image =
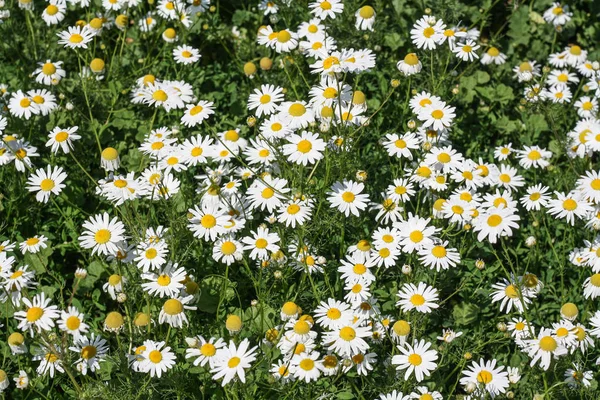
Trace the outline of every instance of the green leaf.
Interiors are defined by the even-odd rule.
[[[461,303],[454,306],[452,313],[454,320],[457,325],[465,326],[470,324],[474,322],[478,319],[479,310],[477,306],[473,304],[467,303]]]
[[[218,310],[217,309],[221,295],[223,296],[222,305],[233,299],[235,295],[234,289],[235,285],[230,280],[220,276],[211,276],[202,280],[200,284],[200,295],[198,303],[198,309],[205,312],[214,313]]]

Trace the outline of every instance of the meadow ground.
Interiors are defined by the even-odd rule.
[[[499,0],[275,0],[0,0],[0,395],[6,399],[374,399],[386,400],[495,399],[599,399],[600,279],[600,119],[600,1],[578,0],[568,2]]]

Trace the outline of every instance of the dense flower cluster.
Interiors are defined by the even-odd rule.
[[[72,291],[63,298],[66,278],[52,272],[47,256],[64,241],[39,223],[27,238],[5,230],[0,245],[0,300],[14,312],[6,315],[7,349],[15,357],[0,369],[0,390],[27,390],[31,380],[66,375],[79,393],[86,382],[80,374],[100,379],[105,364],[115,363],[128,368],[127,377],[143,376],[142,382],[193,369],[225,387],[263,380],[290,388],[327,380],[392,377],[386,386],[368,388],[383,400],[454,398],[457,392],[472,400],[529,393],[519,384],[522,374],[530,379],[552,369],[570,388],[589,390],[600,360],[595,344],[600,337],[600,235],[600,172],[595,166],[600,146],[600,66],[583,47],[573,43],[543,60],[521,60],[514,67],[505,65],[515,51],[483,38],[478,25],[444,21],[429,11],[411,23],[405,57],[392,60],[389,95],[373,104],[365,79],[389,60],[380,60],[376,49],[347,44],[335,21],[352,21],[350,28],[375,35],[381,14],[373,4],[348,11],[350,1],[316,0],[303,7],[290,1],[260,1],[257,13],[269,21],[248,40],[256,53],[275,55],[283,72],[277,79],[263,79],[252,61],[242,68],[252,89],[246,95],[247,126],[230,124],[215,98],[202,93],[195,81],[180,74],[204,60],[202,50],[185,43],[189,33],[211,6],[210,1],[161,0],[133,21],[128,18],[142,7],[139,0],[102,1],[101,8],[86,1],[51,0],[43,5],[20,0],[18,12],[40,16],[45,24],[65,26],[50,39],[63,48],[63,60],[39,58],[22,87],[2,86],[0,166],[22,180],[31,202],[58,209],[67,227],[76,231],[72,243],[86,264],[99,263],[100,271],[83,267],[71,272]],[[468,149],[455,141],[468,112],[460,105],[459,88],[441,91],[433,76],[434,57],[454,72],[504,70],[521,93],[520,107],[554,107],[576,117],[552,144],[543,140],[508,142],[489,149]],[[128,139],[104,133],[90,106],[70,118],[55,117],[74,108],[61,88],[73,81],[81,83],[88,103],[88,84],[109,85],[113,66],[94,56],[101,39],[115,29],[121,40],[112,44],[122,52],[127,32],[158,37],[170,67],[135,71],[136,76],[122,86],[127,108],[153,117]],[[481,347],[468,342],[485,333],[475,324],[453,322],[461,311],[454,296],[471,289],[482,296],[498,328]],[[535,266],[510,247],[520,240],[520,230],[531,233],[522,244],[531,250],[547,239],[557,265]],[[539,220],[585,236],[565,254],[557,254],[551,226],[541,229]],[[574,14],[556,2],[539,17],[560,34]],[[90,205],[83,213],[64,213],[62,204],[76,204],[74,175],[86,180]],[[402,124],[389,122],[376,131],[371,127],[388,101],[404,111]],[[576,178],[558,186],[544,175],[560,164]],[[235,268],[256,298],[241,298],[229,275]],[[371,156],[357,161],[365,170],[343,169],[367,142]],[[93,275],[104,280],[88,298],[78,295]],[[21,127],[43,120],[47,131],[29,136]],[[89,7],[100,13],[95,17],[64,25]],[[304,8],[304,20],[277,17],[293,8]],[[200,273],[194,263],[210,265],[219,280],[203,283],[214,275]],[[561,303],[552,309],[539,299],[548,290]],[[213,312],[217,318],[207,312],[211,288],[218,291]],[[387,174],[371,168],[376,159],[385,159]],[[282,274],[296,284],[279,293]],[[187,254],[194,248],[203,256],[192,262]],[[271,70],[272,59],[266,59],[260,70]],[[93,174],[81,164],[93,159]],[[499,343],[510,350],[489,349]],[[276,314],[266,319],[266,306]],[[395,96],[399,85],[407,95]],[[8,220],[9,229],[20,222]]]

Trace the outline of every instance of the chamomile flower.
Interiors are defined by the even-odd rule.
[[[224,236],[215,242],[212,253],[212,256],[215,261],[222,262],[228,265],[230,265],[237,261],[241,260],[243,257],[243,244],[238,241],[230,236]]]
[[[493,244],[497,242],[498,238],[506,236],[512,236],[512,229],[518,229],[519,226],[517,222],[521,219],[519,216],[515,214],[513,210],[505,208],[496,208],[484,211],[474,218],[473,223],[474,232],[478,232],[477,240],[482,241],[487,238],[488,241]]]
[[[399,300],[395,305],[400,306],[404,313],[414,309],[422,313],[430,313],[434,309],[438,308],[440,306],[436,303],[439,298],[438,290],[430,286],[423,282],[419,282],[418,286],[412,283],[408,283],[403,285],[397,294]]]
[[[418,341],[416,339],[412,345],[407,343],[403,346],[397,346],[401,354],[393,356],[391,362],[398,371],[405,370],[404,379],[407,380],[414,373],[417,382],[421,382],[427,377],[437,368],[437,364],[434,362],[438,359],[438,355],[437,351],[430,349],[431,343],[427,342],[424,340]]]
[[[526,169],[535,168],[546,168],[550,164],[548,160],[552,155],[552,152],[549,151],[538,146],[524,146],[524,148],[522,151],[518,151],[519,157],[519,163],[522,167]]]
[[[373,31],[373,25],[375,21],[376,13],[374,9],[370,5],[365,5],[357,10],[355,14],[356,19],[355,28],[361,30],[368,30]]]
[[[401,72],[406,76],[410,76],[421,72],[422,68],[422,64],[418,57],[415,53],[408,53],[403,60],[399,61],[396,65],[397,69]]]
[[[201,57],[199,50],[187,45],[180,45],[175,48],[172,53],[174,58],[175,62],[181,64],[192,64],[198,61]]]
[[[570,225],[574,225],[575,221],[575,218],[582,219],[586,215],[593,210],[592,206],[585,200],[580,192],[573,191],[565,195],[565,194],[559,192],[555,192],[556,199],[550,199],[547,206],[548,210],[547,212],[557,218],[565,218]]]
[[[336,14],[342,14],[344,7],[342,0],[316,0],[308,5],[311,10],[311,13],[316,17],[322,20],[329,18],[334,19],[336,18]]]
[[[479,58],[479,57],[475,51],[481,47],[471,40],[468,40],[464,43],[459,43],[453,48],[453,52],[455,53],[458,58],[464,61],[472,61]]]
[[[249,257],[254,260],[265,260],[269,258],[269,252],[274,253],[280,249],[279,245],[277,244],[280,240],[278,233],[270,233],[268,228],[264,227],[260,227],[255,231],[251,231],[251,236],[245,237],[241,240],[245,245],[243,249],[246,250],[251,250]]]
[[[159,323],[161,324],[166,323],[175,328],[179,328],[183,327],[183,323],[188,324],[188,320],[184,310],[196,310],[197,307],[188,304],[194,300],[194,295],[189,295],[185,297],[174,297],[164,302],[159,315]]]
[[[568,6],[564,6],[558,2],[554,2],[551,7],[544,12],[543,17],[546,22],[551,23],[555,26],[561,26],[566,24],[571,18],[573,14],[569,10]]]
[[[432,50],[436,48],[440,40],[440,36],[443,32],[444,25],[441,19],[436,20],[435,17],[423,16],[422,18],[415,22],[410,32],[412,41],[419,49],[423,48],[426,50]]]
[[[493,47],[488,48],[485,53],[481,56],[480,62],[484,65],[488,65],[493,63],[497,65],[501,65],[506,62],[507,56],[503,53],[496,47],[492,46]]]
[[[474,385],[477,388],[475,394],[485,397],[485,391],[493,398],[498,395],[505,393],[509,386],[508,372],[504,371],[504,366],[496,366],[496,359],[485,361],[481,358],[479,362],[471,362],[470,366],[462,372],[463,377],[460,380],[461,385],[466,386],[470,384]]]
[[[59,328],[70,335],[75,339],[84,334],[88,331],[89,325],[84,322],[84,314],[80,312],[77,308],[73,306],[69,306],[67,311],[61,311],[60,318],[57,323]]]
[[[362,327],[355,324],[349,324],[340,327],[329,332],[324,333],[323,338],[323,342],[329,344],[329,350],[333,351],[337,354],[343,357],[350,357],[356,354],[362,353],[368,350],[369,346],[363,338],[370,337],[371,335],[371,331],[369,327]]]
[[[454,117],[456,116],[455,111],[455,107],[452,107],[441,101],[436,101],[427,106],[419,112],[417,116],[419,120],[423,121],[423,127],[431,127],[436,130],[440,130],[451,127]]]
[[[46,241],[47,243],[48,238],[43,235],[35,235],[20,243],[19,246],[21,251],[24,255],[28,252],[33,254],[37,253],[43,249],[47,247]]]
[[[188,229],[192,231],[194,235],[194,237],[201,238],[206,241],[213,241],[218,237],[226,232],[225,226],[229,220],[229,217],[221,206],[208,203],[202,203],[201,207],[196,206],[188,211],[191,217],[189,220]]]
[[[59,149],[60,148],[65,154],[70,152],[73,148],[73,140],[77,140],[81,138],[81,136],[75,133],[78,129],[77,126],[66,128],[61,128],[57,126],[53,130],[49,132],[48,139],[49,139],[46,143],[46,147],[51,147],[52,153],[57,154]]]
[[[386,139],[383,143],[383,145],[386,149],[388,155],[393,156],[400,158],[404,157],[410,160],[414,159],[411,150],[417,150],[419,147],[419,141],[415,134],[410,132],[403,135],[399,135],[395,133],[391,134],[386,134]]]
[[[29,176],[27,183],[28,184],[27,189],[31,192],[36,192],[36,200],[41,203],[47,203],[51,194],[58,195],[67,186],[62,183],[67,177],[67,175],[61,167],[51,167],[49,164],[46,169],[37,169],[33,174]]]
[[[288,227],[294,228],[298,225],[304,225],[311,217],[313,204],[311,200],[293,200],[286,203],[284,203],[279,210],[277,218],[279,222],[284,224]]]
[[[326,302],[323,300],[315,310],[314,314],[317,323],[326,329],[341,329],[343,326],[350,325],[353,319],[353,315],[349,304],[329,298]]]
[[[535,210],[538,211],[543,207],[545,208],[550,197],[547,195],[549,188],[540,184],[538,184],[527,188],[527,194],[520,199],[521,204],[524,206],[527,211]]]
[[[68,27],[68,31],[63,31],[58,33],[59,39],[58,44],[62,44],[66,47],[73,49],[83,48],[87,49],[87,44],[92,40],[94,35],[87,26],[82,27],[80,26],[76,26],[72,27]]]
[[[347,217],[351,214],[359,216],[361,211],[365,209],[369,200],[368,194],[361,194],[364,188],[364,184],[351,181],[346,181],[342,182],[336,182],[331,188],[332,191],[328,193],[328,201],[331,203],[330,208],[336,208]]]
[[[50,331],[55,325],[54,320],[59,317],[58,308],[54,305],[50,305],[51,300],[43,293],[36,294],[31,300],[25,297],[22,300],[25,310],[15,312],[14,316],[19,322],[18,329],[24,331],[28,331],[33,338],[34,331]]]
[[[418,251],[420,261],[426,266],[432,269],[435,269],[439,272],[441,268],[445,270],[455,266],[460,262],[460,257],[458,252],[456,249],[447,247],[449,242],[445,241],[445,242],[436,243],[430,247],[425,247]]]
[[[271,115],[277,110],[279,103],[284,99],[283,88],[268,84],[266,85],[262,85],[260,89],[254,89],[254,93],[249,95],[248,102],[248,110],[256,110],[255,113],[257,117],[261,117],[263,115]]]
[[[211,370],[214,381],[223,378],[221,385],[224,386],[236,378],[245,384],[245,370],[251,367],[251,363],[256,359],[256,351],[257,347],[250,347],[250,342],[245,338],[237,347],[232,340],[228,345],[217,350],[217,360]]]
[[[291,143],[283,145],[282,150],[283,154],[287,156],[289,161],[306,166],[310,164],[313,164],[324,157],[323,153],[325,149],[325,142],[320,138],[318,134],[304,131],[299,135],[297,134],[293,134],[285,138]]]
[[[214,108],[213,110],[214,102],[200,101],[199,102],[191,104],[186,105],[186,110],[183,115],[181,119],[182,124],[188,127],[192,127],[196,126],[204,121],[210,117],[210,115],[214,114]]]
[[[160,342],[148,341],[144,343],[145,349],[140,356],[142,360],[140,364],[140,370],[146,373],[149,373],[151,377],[157,376],[159,379],[162,374],[173,368],[176,363],[176,356],[166,344],[165,342]]]
[[[181,267],[179,269],[177,263],[173,264],[169,263],[163,270],[155,273],[145,273],[141,275],[142,279],[150,281],[141,284],[142,289],[147,292],[152,296],[157,296],[161,298],[165,297],[175,297],[184,286],[183,282],[186,277],[186,273],[185,268]]]
[[[79,238],[80,246],[86,249],[92,249],[92,254],[97,254],[104,255],[115,254],[119,249],[118,244],[125,239],[125,231],[123,223],[119,221],[117,217],[111,218],[107,213],[93,215],[82,225],[85,230]]]
[[[541,369],[548,370],[552,359],[556,359],[568,353],[568,350],[555,339],[550,329],[541,328],[538,334],[537,338],[527,339],[524,341],[526,345],[526,350],[529,356],[532,360],[530,364],[531,367],[535,366],[539,361]]]
[[[216,356],[218,350],[226,346],[226,343],[220,338],[211,337],[208,341],[203,336],[199,335],[192,338],[185,338],[189,348],[186,350],[185,359],[194,358],[193,365],[198,366],[205,366],[207,363],[212,369],[217,364],[218,360]]]
[[[109,348],[105,339],[92,333],[91,337],[81,336],[77,337],[75,340],[74,346],[69,347],[70,350],[79,354],[79,358],[75,362],[76,368],[84,375],[86,375],[88,371],[94,372],[100,369],[100,362],[104,361]]]
[[[43,84],[47,86],[58,84],[66,75],[66,71],[62,68],[63,62],[59,61],[54,62],[50,60],[45,60],[47,61],[38,63],[38,67],[33,73],[36,77],[36,82]]]

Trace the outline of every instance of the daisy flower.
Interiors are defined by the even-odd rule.
[[[76,26],[72,27],[68,27],[68,31],[62,31],[58,33],[59,39],[58,44],[62,44],[66,47],[73,49],[80,48],[87,48],[87,44],[92,40],[94,35],[87,26],[82,27],[80,26]]]
[[[176,355],[172,352],[170,347],[165,347],[166,343],[164,342],[155,342],[150,340],[145,342],[145,349],[140,356],[143,360],[140,364],[140,369],[142,372],[149,373],[151,377],[157,376],[159,379],[162,374],[173,368],[176,363]]]
[[[456,116],[455,111],[455,107],[452,107],[441,101],[436,101],[426,107],[416,115],[419,120],[423,121],[423,127],[431,127],[436,130],[440,130],[451,127],[454,117]]]
[[[291,143],[283,145],[282,151],[284,155],[288,156],[288,161],[306,166],[310,164],[313,164],[324,157],[323,152],[325,149],[325,142],[320,138],[318,134],[304,131],[299,135],[293,134],[285,138]]]
[[[31,98],[20,90],[16,92],[11,93],[11,97],[8,103],[9,112],[13,115],[18,118],[23,118],[27,120],[33,115],[36,115],[40,113],[40,109],[35,102],[33,102]]]
[[[438,272],[442,269],[446,270],[457,265],[460,261],[460,257],[458,252],[456,249],[447,247],[449,242],[447,241],[436,244],[430,247],[424,247],[418,251],[420,258],[419,258],[423,265],[433,269],[435,268]]]
[[[25,297],[22,300],[25,310],[15,312],[14,316],[19,322],[18,329],[22,331],[28,330],[31,336],[34,336],[34,327],[36,331],[50,331],[55,325],[54,320],[59,318],[58,308],[54,305],[50,305],[50,299],[46,298],[45,294],[43,293],[36,294],[31,300]]]
[[[84,318],[84,314],[80,312],[77,308],[73,306],[69,306],[67,311],[61,311],[60,319],[57,322],[59,329],[73,336],[75,339],[84,334],[88,331],[89,325],[83,322]]]
[[[254,89],[254,93],[249,95],[248,102],[248,110],[256,110],[255,115],[260,118],[263,115],[271,115],[276,111],[280,102],[284,99],[283,88],[276,86],[266,84],[268,85],[262,85],[260,89]]]
[[[193,232],[194,237],[201,238],[206,241],[214,241],[218,237],[226,232],[225,226],[228,222],[230,218],[224,209],[219,204],[215,205],[208,203],[202,203],[201,207],[196,206],[188,211],[190,217],[189,219],[188,229]]]
[[[295,228],[297,224],[300,226],[310,219],[312,214],[313,202],[310,200],[293,200],[287,203],[284,203],[278,211],[277,221],[284,224],[288,227]]]
[[[543,17],[546,22],[551,23],[555,26],[561,26],[566,24],[571,18],[573,14],[569,10],[568,6],[564,6],[558,2],[554,2],[551,7],[544,12]]]
[[[386,150],[388,155],[397,157],[399,158],[404,157],[412,161],[413,157],[411,150],[415,150],[419,149],[419,141],[416,135],[409,132],[403,135],[399,135],[395,133],[391,134],[386,134],[386,140],[382,143]]]
[[[456,54],[457,58],[461,59],[463,61],[472,61],[479,58],[479,57],[475,51],[481,47],[471,40],[467,40],[466,43],[459,43],[454,47],[452,51]]]
[[[172,53],[176,63],[185,64],[192,64],[198,61],[201,57],[199,50],[187,45],[180,45],[175,48]]]
[[[519,227],[517,222],[521,218],[513,212],[513,210],[505,208],[496,208],[481,212],[473,221],[473,228],[474,232],[478,232],[477,240],[482,241],[487,238],[490,243],[496,243],[499,237],[508,236],[512,236],[512,229],[518,229]]]
[[[245,383],[245,370],[251,367],[251,363],[256,360],[256,346],[250,348],[250,342],[245,338],[237,347],[232,340],[228,346],[224,346],[217,350],[217,360],[211,370],[214,380],[223,379],[221,383],[223,387],[237,377],[243,383]]]
[[[254,181],[252,185],[248,190],[246,194],[250,202],[249,206],[251,210],[254,209],[267,210],[270,214],[277,208],[281,206],[286,198],[286,194],[292,189],[286,187],[288,182],[284,179],[268,176],[263,179],[258,179]]]
[[[500,394],[504,394],[509,387],[508,372],[504,371],[504,366],[500,366],[496,367],[496,359],[485,361],[482,358],[478,363],[473,361],[467,369],[462,371],[463,376],[460,380],[461,385],[466,386],[473,383],[477,388],[475,394],[485,397],[485,391],[493,398]]]
[[[440,40],[440,37],[443,33],[444,25],[441,19],[437,20],[433,17],[429,16],[424,16],[415,23],[410,31],[412,43],[420,49],[423,48],[427,50],[432,50],[436,48]]]
[[[34,254],[38,252],[42,249],[44,249],[49,246],[45,243],[49,240],[46,236],[42,235],[36,235],[33,237],[31,237],[23,242],[19,243],[19,247],[24,256],[28,252]]]
[[[175,328],[179,328],[183,327],[183,323],[188,324],[188,320],[184,310],[195,310],[198,308],[187,304],[193,301],[194,297],[192,294],[185,297],[176,297],[169,299],[164,302],[159,315],[159,323],[161,324],[166,323]]]
[[[282,122],[286,124],[292,130],[301,128],[305,128],[315,120],[314,110],[303,101],[297,101],[295,102],[283,102],[278,106],[279,116]]]
[[[75,365],[78,371],[80,371],[83,375],[87,375],[87,371],[95,372],[101,368],[99,362],[104,361],[109,349],[107,341],[99,336],[95,336],[93,332],[90,338],[83,336],[79,336],[75,341],[74,346],[69,347],[69,350],[79,354],[79,359],[75,361]]]
[[[49,139],[46,143],[46,147],[51,147],[51,152],[57,155],[59,148],[66,154],[73,150],[73,145],[72,141],[77,140],[81,138],[81,136],[75,133],[79,128],[76,126],[64,129],[57,126],[53,130],[49,132],[48,139]]]
[[[406,76],[410,76],[421,72],[422,68],[422,64],[418,57],[415,53],[408,53],[403,60],[399,61],[396,65],[397,69],[401,72]]]
[[[226,343],[220,338],[211,337],[208,341],[202,336],[199,335],[192,338],[186,338],[186,342],[190,347],[186,350],[185,359],[194,358],[193,365],[198,366],[204,366],[208,364],[210,368],[214,368],[218,361],[216,355],[218,350],[226,346]]]
[[[520,199],[521,204],[524,206],[527,211],[535,210],[538,211],[543,207],[545,208],[550,197],[547,195],[549,188],[540,184],[538,184],[527,188],[527,194]]]
[[[375,21],[375,17],[376,15],[375,11],[372,6],[365,5],[356,11],[355,15],[356,19],[355,28],[361,30],[368,30],[373,31],[373,25]]]
[[[47,203],[51,194],[58,195],[67,186],[61,182],[66,179],[67,175],[61,167],[52,167],[48,165],[46,170],[41,168],[36,170],[33,174],[29,176],[27,183],[28,184],[27,189],[31,192],[36,192],[36,200],[41,203]]]
[[[344,7],[342,0],[317,0],[307,6],[311,9],[311,13],[321,20],[328,18],[335,19],[337,14],[342,14]]]
[[[427,342],[424,340],[419,341],[415,340],[412,346],[407,343],[403,346],[397,346],[401,353],[402,354],[393,356],[391,361],[392,365],[395,365],[397,370],[405,370],[404,379],[407,380],[414,372],[417,382],[421,382],[427,377],[437,368],[437,364],[435,362],[438,358],[438,353],[434,350],[430,350],[431,343]]]
[[[38,67],[33,73],[33,75],[36,75],[36,82],[48,86],[57,84],[66,76],[66,72],[62,67],[63,61],[52,62],[51,60],[45,60],[47,61],[38,63]]]
[[[268,228],[264,227],[260,227],[255,231],[251,231],[251,236],[245,237],[241,240],[245,245],[243,249],[246,250],[251,250],[249,257],[254,260],[267,260],[269,257],[269,252],[273,253],[277,252],[280,248],[277,244],[280,240],[278,233],[270,233]]]
[[[210,115],[214,114],[214,108],[213,110],[214,102],[200,101],[194,104],[190,104],[186,105],[186,110],[183,115],[181,119],[182,124],[188,127],[192,127],[196,126],[204,121],[210,117]]]
[[[148,280],[151,282],[142,283],[142,289],[147,292],[152,296],[157,296],[161,298],[165,297],[175,297],[184,286],[183,282],[186,278],[186,272],[184,267],[178,268],[178,263],[171,264],[170,262],[164,269],[157,273],[145,273],[141,275],[142,279]]]
[[[582,219],[593,210],[593,207],[585,200],[580,192],[573,191],[565,195],[565,194],[555,191],[556,199],[549,200],[547,206],[548,210],[547,212],[557,218],[565,218],[570,225],[574,225],[575,221],[575,218]]]
[[[228,265],[230,265],[237,261],[241,260],[243,257],[243,244],[236,240],[230,236],[225,236],[216,241],[213,248],[212,256],[215,261],[222,262]]]
[[[418,286],[412,283],[408,283],[404,284],[397,294],[400,300],[396,304],[397,306],[401,306],[402,311],[407,312],[414,309],[422,313],[430,313],[434,309],[438,308],[439,306],[436,302],[439,298],[438,290],[430,286],[423,282],[419,282]]]
[[[507,58],[506,54],[503,53],[496,47],[491,46],[481,57],[480,62],[484,65],[488,65],[493,63],[497,65],[501,65],[505,63]]]
[[[371,329],[368,327],[362,327],[355,324],[349,324],[329,332],[323,333],[323,343],[329,344],[328,349],[343,357],[350,357],[356,354],[362,353],[368,350],[369,346],[363,338],[370,337],[371,335]]]
[[[529,356],[532,360],[530,364],[531,368],[539,362],[542,369],[547,370],[550,366],[551,360],[567,354],[568,350],[563,346],[554,338],[551,329],[541,328],[536,339],[525,339],[526,350]]]
[[[364,210],[367,206],[369,199],[368,194],[361,194],[364,188],[364,184],[351,181],[346,181],[342,182],[336,182],[331,188],[332,191],[328,193],[328,201],[331,203],[330,208],[336,208],[347,217],[351,214],[358,216],[361,214],[358,212]]]
[[[295,379],[299,379],[308,383],[319,378],[323,369],[323,361],[318,359],[320,354],[317,352],[307,350],[294,355],[290,361],[290,367]]]
[[[319,305],[315,310],[314,315],[316,318],[316,322],[324,328],[335,330],[340,329],[344,326],[352,324],[353,314],[349,304],[329,298],[327,301],[321,301]]]
[[[78,239],[82,247],[86,249],[92,249],[92,255],[97,253],[103,255],[115,254],[119,250],[118,243],[125,239],[125,231],[123,223],[118,220],[117,217],[110,218],[107,213],[93,215],[83,224],[84,232]]]

